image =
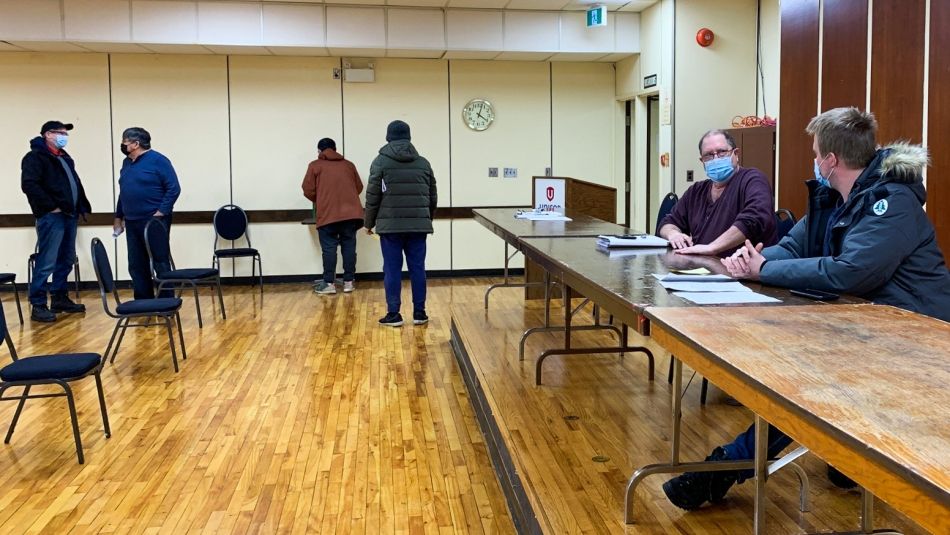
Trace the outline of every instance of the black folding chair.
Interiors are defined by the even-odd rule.
[[[76,298],[80,299],[80,293],[81,277],[79,260],[78,255],[74,258],[73,269],[75,280],[75,290]],[[29,288],[32,280],[32,274],[35,268],[36,261],[38,257],[38,245],[28,259],[27,273],[28,279],[27,284]]]
[[[165,325],[167,332],[175,373],[179,371],[173,334],[172,317],[177,325],[183,360],[187,357],[179,312],[183,301],[179,298],[137,299],[123,302],[119,298],[112,274],[112,268],[105,247],[98,238],[93,238],[91,246],[92,261],[98,282],[104,310],[108,316],[118,320],[108,343],[103,359],[109,358],[110,362],[114,362],[127,327],[145,327]],[[114,313],[110,308],[107,294],[111,294],[116,306]],[[130,323],[134,318],[144,318],[144,323]],[[161,320],[153,322],[152,317]],[[121,332],[116,340],[121,327]]]
[[[79,464],[84,464],[84,457],[73,393],[68,383],[93,375],[95,379],[99,398],[99,402],[106,438],[111,437],[111,433],[100,375],[104,360],[99,354],[89,353],[74,353],[34,356],[19,359],[7,328],[3,310],[0,306],[0,333],[5,341],[13,362],[0,369],[0,401],[19,401],[4,440],[4,444],[9,444],[27,399],[66,397],[69,410]],[[63,393],[36,394],[30,395],[31,387],[41,385],[58,385],[63,389]],[[3,397],[6,390],[13,387],[24,387],[20,396]]]
[[[260,254],[258,250],[252,247],[249,232],[248,219],[245,211],[236,205],[230,204],[223,206],[216,211],[213,221],[215,233],[213,260],[213,267],[221,271],[220,259],[232,259],[232,265],[235,258],[252,257],[252,279],[255,275],[255,267],[257,267],[261,294],[263,297],[263,279]],[[226,241],[236,241],[243,236],[247,243],[247,247],[217,248],[219,237]]]
[[[15,281],[16,277],[16,273],[0,273],[0,284],[9,284],[12,286],[15,296],[15,301],[21,326],[24,322],[18,290]]]
[[[780,240],[786,236],[796,223],[796,219],[793,213],[787,209],[778,209],[775,213],[777,228],[776,226],[778,240]]]
[[[146,246],[149,257],[154,279],[158,286],[158,291],[168,288],[179,290],[190,286],[194,292],[199,328],[203,327],[200,305],[198,286],[205,285],[216,287],[223,320],[226,316],[221,288],[219,270],[214,268],[191,268],[177,269],[170,251],[169,237],[167,228],[161,220],[153,219],[146,225],[145,232]],[[169,270],[158,271],[165,265],[171,266]]]

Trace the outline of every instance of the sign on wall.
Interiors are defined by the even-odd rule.
[[[565,207],[566,185],[566,180],[562,178],[536,178],[534,181],[534,189],[535,209],[564,213]]]
[[[607,11],[605,6],[596,6],[587,10],[586,15],[586,19],[587,27],[607,26]]]

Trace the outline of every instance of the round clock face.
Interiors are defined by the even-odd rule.
[[[482,99],[473,99],[466,104],[462,111],[462,117],[468,127],[473,130],[478,131],[484,131],[490,126],[495,117],[495,113],[492,104],[486,100]]]

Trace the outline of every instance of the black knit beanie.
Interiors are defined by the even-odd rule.
[[[410,129],[408,124],[400,120],[395,120],[390,123],[387,128],[386,141],[390,142],[398,140],[411,140]]]

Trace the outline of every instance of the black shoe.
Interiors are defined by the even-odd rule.
[[[422,325],[428,323],[429,319],[424,311],[415,311],[413,314],[413,325]]]
[[[379,324],[387,326],[396,327],[402,326],[404,322],[401,314],[397,312],[398,313],[387,313],[384,317],[379,319]]]
[[[852,489],[856,487],[857,483],[845,475],[829,464],[827,467],[827,475],[829,479],[836,487],[844,489]]]
[[[56,314],[50,311],[50,309],[45,305],[33,305],[32,307],[31,320],[40,322],[51,323],[56,321]]]
[[[667,497],[672,504],[684,510],[696,510],[707,501],[718,502],[722,500],[729,489],[737,481],[738,475],[736,471],[727,471],[725,472],[688,472],[670,480],[663,484],[663,489]],[[724,450],[718,446],[705,461],[717,461],[728,460]]]
[[[82,313],[86,311],[86,307],[82,304],[78,304],[72,301],[67,294],[53,294],[51,298],[50,310],[53,312],[70,313]]]

